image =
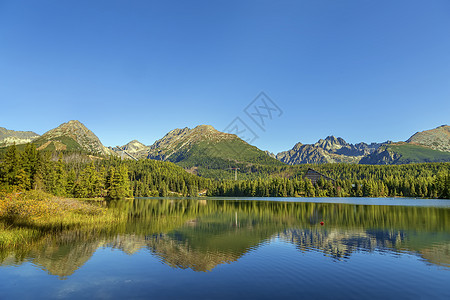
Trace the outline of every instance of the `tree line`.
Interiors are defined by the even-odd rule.
[[[0,190],[9,192],[14,191],[18,192],[28,190],[41,190],[57,196],[83,198],[103,197],[114,198],[132,197],[132,192],[130,186],[128,167],[117,159],[108,163],[99,164],[94,162],[77,162],[73,161],[69,163],[64,161],[62,153],[60,153],[55,161],[52,152],[44,151],[38,151],[34,144],[27,144],[22,152],[14,145],[10,146],[0,160]]]
[[[182,196],[196,196],[200,195],[217,196],[282,197],[393,197],[450,198],[450,163],[429,163],[392,166],[378,166],[343,164],[306,165],[274,167],[269,173],[243,180],[230,180],[206,178],[188,173],[181,167],[173,163],[146,159],[137,161],[125,160],[115,157],[86,159],[86,155],[63,152],[38,151],[33,144],[28,144],[20,150],[14,145],[7,148],[6,152],[0,155],[0,191],[18,191],[34,189],[41,190],[58,196],[84,198],[103,197],[115,199],[127,197]],[[333,183],[322,178],[314,185],[309,179],[303,177],[308,167],[312,167],[318,171],[337,180]]]

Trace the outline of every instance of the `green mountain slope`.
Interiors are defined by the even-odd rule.
[[[108,155],[114,153],[106,147],[104,147],[97,136],[80,122],[76,120],[72,120],[57,127],[45,133],[41,136],[33,141],[38,150],[42,150],[53,151],[57,150],[59,151],[63,150],[72,151],[84,151],[95,154],[104,155]]]
[[[407,143],[395,143],[382,146],[373,153],[361,159],[360,164],[407,164],[412,163],[435,162],[450,162],[450,153],[431,149],[430,147]]]
[[[186,128],[172,130],[148,148],[140,144],[139,147],[132,147],[128,144],[117,149],[125,150],[132,155],[138,158],[145,158],[173,162],[195,174],[206,177],[219,178],[232,178],[234,173],[228,168],[239,168],[240,177],[255,176],[263,170],[285,165],[258,148],[247,143],[235,135],[221,132],[208,125],[200,125],[192,129]],[[133,144],[137,144],[137,140]]]
[[[414,135],[409,138],[406,142],[416,144],[427,146],[435,150],[450,152],[450,126],[446,125],[442,125],[434,129],[415,133]]]
[[[256,147],[248,144],[235,135],[221,132],[208,125],[201,125],[191,129],[187,128],[174,130],[169,133],[163,138],[155,142],[151,147],[148,158],[159,159],[173,162],[201,176],[216,178],[230,178],[234,176],[229,168],[239,168],[240,177],[254,176],[270,167],[282,166],[283,164]]]

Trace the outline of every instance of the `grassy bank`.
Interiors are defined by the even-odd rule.
[[[74,199],[69,199],[57,197],[38,191],[28,191],[23,193],[6,194],[0,195],[0,248],[12,248],[36,242],[38,240],[49,234],[56,234],[68,230],[88,228],[90,230],[107,228],[121,222],[123,216],[113,211],[91,203]]]

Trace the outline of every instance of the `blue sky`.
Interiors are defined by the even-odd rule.
[[[341,136],[349,142],[376,142],[405,140],[415,132],[450,123],[450,1],[334,1],[263,1],[56,1],[0,1],[0,126],[16,130],[32,130],[40,134],[71,119],[80,120],[99,137],[105,145],[122,145],[135,138],[149,145],[172,129],[207,123],[222,131],[238,116],[259,136],[253,144],[264,150],[276,152],[289,149],[297,142],[312,143],[329,135]],[[265,92],[284,113],[266,122],[264,132],[245,114],[244,109],[261,91]]]

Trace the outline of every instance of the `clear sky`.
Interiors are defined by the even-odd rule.
[[[0,0],[0,127],[17,130],[31,130],[40,134],[72,119],[79,120],[95,133],[106,146],[122,145],[134,139],[149,145],[172,129],[207,123],[222,131],[238,116],[260,137],[252,143],[261,149],[276,152],[289,149],[297,142],[312,143],[329,135],[341,136],[349,142],[376,142],[405,140],[415,132],[450,123],[450,0],[401,1],[288,0],[158,1],[44,1]],[[243,111],[261,91],[265,92],[282,111],[266,122],[264,132]]]

